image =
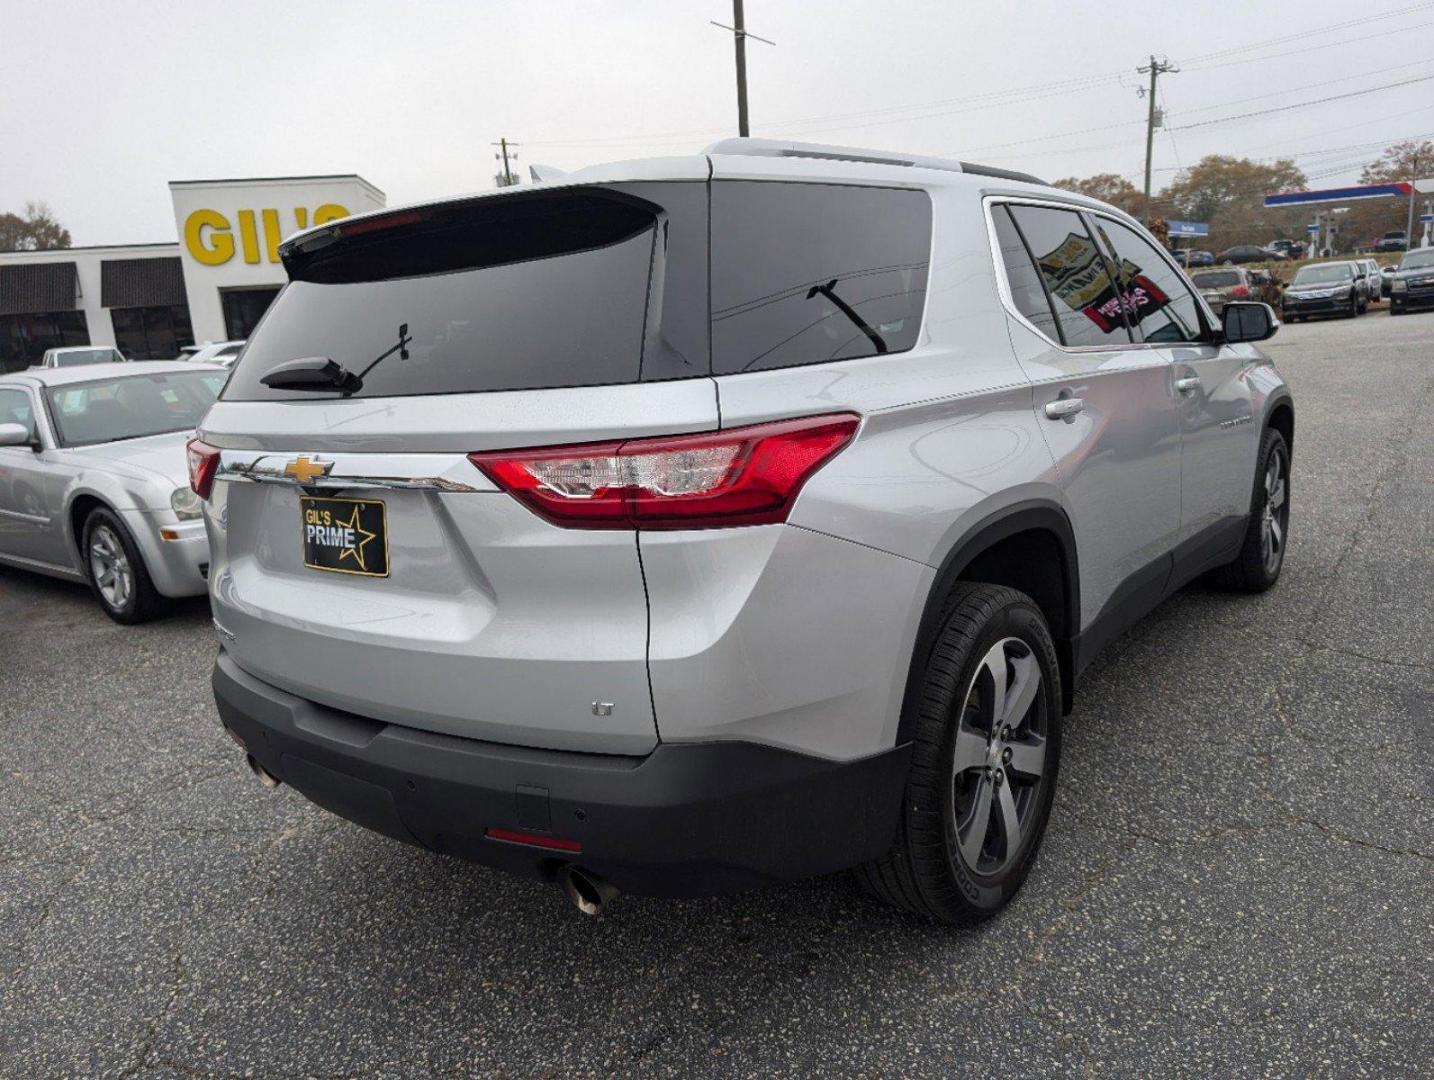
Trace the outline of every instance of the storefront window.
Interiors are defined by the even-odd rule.
[[[247,339],[278,293],[278,287],[267,288],[237,288],[220,290],[221,303],[225,321],[227,339],[232,340],[243,340]]]
[[[20,370],[38,363],[46,349],[67,346],[80,346],[90,344],[86,317],[82,311],[73,310],[49,313],[0,315],[0,371],[9,372]]]
[[[194,344],[188,308],[184,305],[114,308],[110,311],[118,349],[131,360],[155,359],[169,359],[177,357],[181,347]]]

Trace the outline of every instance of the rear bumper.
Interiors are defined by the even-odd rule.
[[[886,852],[895,834],[909,755],[909,745],[851,762],[836,762],[743,741],[663,745],[641,757],[530,749],[425,732],[332,710],[276,689],[243,671],[221,650],[212,677],[220,718],[266,770],[326,809],[389,836],[508,871],[551,880],[563,864],[578,864],[628,892],[656,895],[705,895],[838,871]],[[581,852],[564,852],[490,839],[490,828],[576,842]]]

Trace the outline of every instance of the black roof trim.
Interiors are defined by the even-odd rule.
[[[972,163],[962,160],[960,164],[962,172],[969,174],[1022,182],[1045,186],[1051,186],[1048,182],[1028,173]]]

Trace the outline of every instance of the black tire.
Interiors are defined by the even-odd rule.
[[[1389,314],[1392,316],[1396,316],[1405,314],[1405,308],[1398,306],[1396,306],[1391,302]]]
[[[1027,876],[1046,828],[1057,777],[1061,743],[1061,699],[1058,660],[1043,614],[1029,596],[1004,586],[958,582],[943,606],[940,629],[924,661],[910,767],[898,832],[890,852],[854,871],[868,892],[890,904],[940,923],[969,924],[989,918],[1011,899]],[[1013,710],[1000,710],[1011,723],[997,725],[996,663],[1008,690],[1001,700]],[[1008,844],[1007,807],[1017,823],[1018,842]]]
[[[1259,593],[1271,588],[1278,581],[1288,543],[1290,506],[1290,452],[1283,436],[1278,430],[1268,428],[1262,437],[1252,496],[1249,522],[1239,555],[1231,562],[1213,572],[1213,582],[1220,587],[1242,592]],[[1266,546],[1266,509],[1270,507],[1272,490],[1267,482],[1272,460],[1277,456],[1281,485],[1278,489],[1278,505],[1269,512],[1276,531],[1277,542],[1273,556]]]
[[[82,530],[81,559],[86,578],[100,606],[111,619],[123,624],[135,624],[150,620],[163,611],[165,600],[154,586],[133,538],[120,518],[108,508],[101,506],[92,510],[86,519]],[[101,551],[109,553],[112,578],[106,583],[102,569],[106,558]],[[124,582],[126,586],[121,590],[113,583],[117,580]]]
[[[1353,295],[1350,299],[1349,309],[1344,314],[1344,318],[1356,318],[1360,312],[1359,302]]]

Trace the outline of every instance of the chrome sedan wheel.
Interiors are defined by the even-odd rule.
[[[134,585],[133,571],[124,547],[119,538],[108,525],[102,524],[93,529],[90,537],[89,560],[91,575],[102,598],[109,607],[117,611],[124,609],[133,593]]]
[[[1040,800],[1040,789],[1046,770],[1047,722],[1040,667],[1030,647],[1017,637],[1006,637],[991,647],[984,655],[969,686],[959,715],[954,747],[950,811],[954,828],[950,830],[954,852],[971,872],[986,876],[999,874],[1014,861],[1034,823]]]

